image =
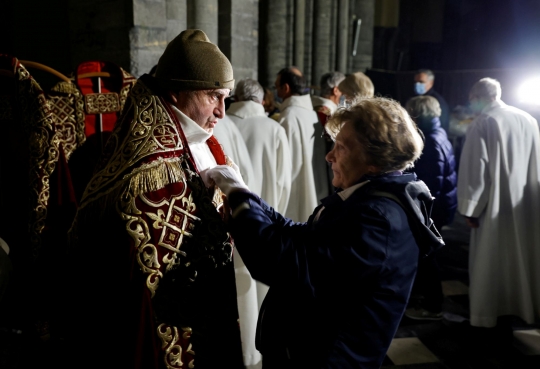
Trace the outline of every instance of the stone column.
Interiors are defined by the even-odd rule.
[[[187,0],[187,27],[190,28],[200,29],[204,31],[212,43],[218,44],[218,0]]]
[[[304,17],[305,18],[304,51],[304,67],[303,71],[306,82],[309,87],[313,84],[311,80],[312,74],[312,65],[313,33],[313,0],[306,0],[306,9]]]
[[[374,27],[375,3],[375,0],[351,0],[351,12],[355,19],[361,19],[361,27],[356,56],[352,57],[350,72],[362,71],[363,72],[368,68],[372,68],[373,54],[373,43],[374,35],[373,31]]]
[[[313,49],[312,72],[312,84],[318,85],[321,77],[325,73],[330,72],[333,68],[330,62],[331,58],[332,40],[332,0],[314,0],[314,8],[313,17],[314,21],[313,30]]]
[[[129,33],[130,45],[130,54],[131,58],[130,65],[130,71],[134,76],[139,77],[143,74],[149,72],[157,63],[167,44],[167,31],[166,0],[133,0],[133,26]]]
[[[258,14],[259,0],[219,0],[219,47],[229,59],[233,67],[236,82],[242,79],[249,78],[257,79],[258,75],[257,71],[258,67],[258,39],[259,19]]]
[[[173,39],[184,30],[187,29],[187,0],[166,0],[166,7],[167,29],[167,42],[169,42]]]
[[[347,72],[349,53],[350,55],[349,37],[348,39],[349,31],[349,19],[350,15],[349,8],[349,0],[338,0],[338,20],[337,43],[337,52],[336,69],[343,73]]]
[[[290,51],[292,45],[289,45],[288,36],[292,34],[292,25],[289,21],[290,0],[260,0],[259,21],[262,26],[260,30],[259,65],[259,79],[264,87],[273,87],[277,72],[283,68],[292,64],[292,60]]]
[[[304,56],[305,24],[306,0],[295,0],[294,19],[294,51],[293,62],[296,67],[304,73]]]

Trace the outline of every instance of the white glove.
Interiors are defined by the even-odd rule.
[[[241,190],[250,190],[244,182],[241,176],[236,170],[229,166],[225,165],[220,165],[206,170],[201,173],[203,180],[207,186],[213,184],[217,185],[227,197],[233,190],[243,189]]]

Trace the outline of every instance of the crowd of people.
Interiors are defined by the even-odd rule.
[[[490,77],[479,80],[470,90],[471,107],[478,113],[468,130],[458,170],[447,132],[449,108],[443,97],[433,89],[435,74],[426,68],[418,71],[412,84],[417,95],[404,104],[376,94],[376,87],[366,74],[331,71],[320,77],[320,94],[310,95],[302,70],[288,65],[276,73],[275,84],[270,88],[251,78],[235,81],[230,60],[199,30],[185,30],[169,43],[153,72],[140,77],[131,90],[125,106],[83,194],[69,236],[73,263],[68,272],[78,288],[69,295],[66,321],[85,321],[85,332],[70,343],[75,360],[83,367],[113,366],[135,368],[379,368],[404,314],[413,319],[442,319],[443,296],[437,256],[444,243],[440,231],[460,213],[472,229],[470,251],[470,322],[473,326],[494,327],[501,315],[517,315],[529,324],[540,320],[540,231],[534,226],[540,222],[540,195],[540,136],[538,124],[531,115],[502,103],[500,83]],[[10,248],[0,239],[0,261],[3,265]],[[80,346],[92,353],[77,361]]]

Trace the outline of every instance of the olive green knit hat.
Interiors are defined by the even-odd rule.
[[[231,63],[215,44],[211,43],[207,36],[203,31],[196,29],[189,29],[182,32],[168,44],[162,56],[160,57],[155,74],[156,78],[169,88],[181,90],[202,89],[220,89],[224,88],[233,89],[234,85],[233,71]]]

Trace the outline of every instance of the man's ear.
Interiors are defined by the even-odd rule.
[[[177,94],[171,91],[169,91],[166,95],[166,99],[171,103],[177,106],[178,100]]]
[[[341,94],[341,93],[338,87],[336,85],[332,90],[332,94],[335,96],[337,96]]]
[[[284,91],[286,96],[290,95],[291,93],[291,89],[289,85],[289,84],[286,83],[282,85],[283,91]]]

